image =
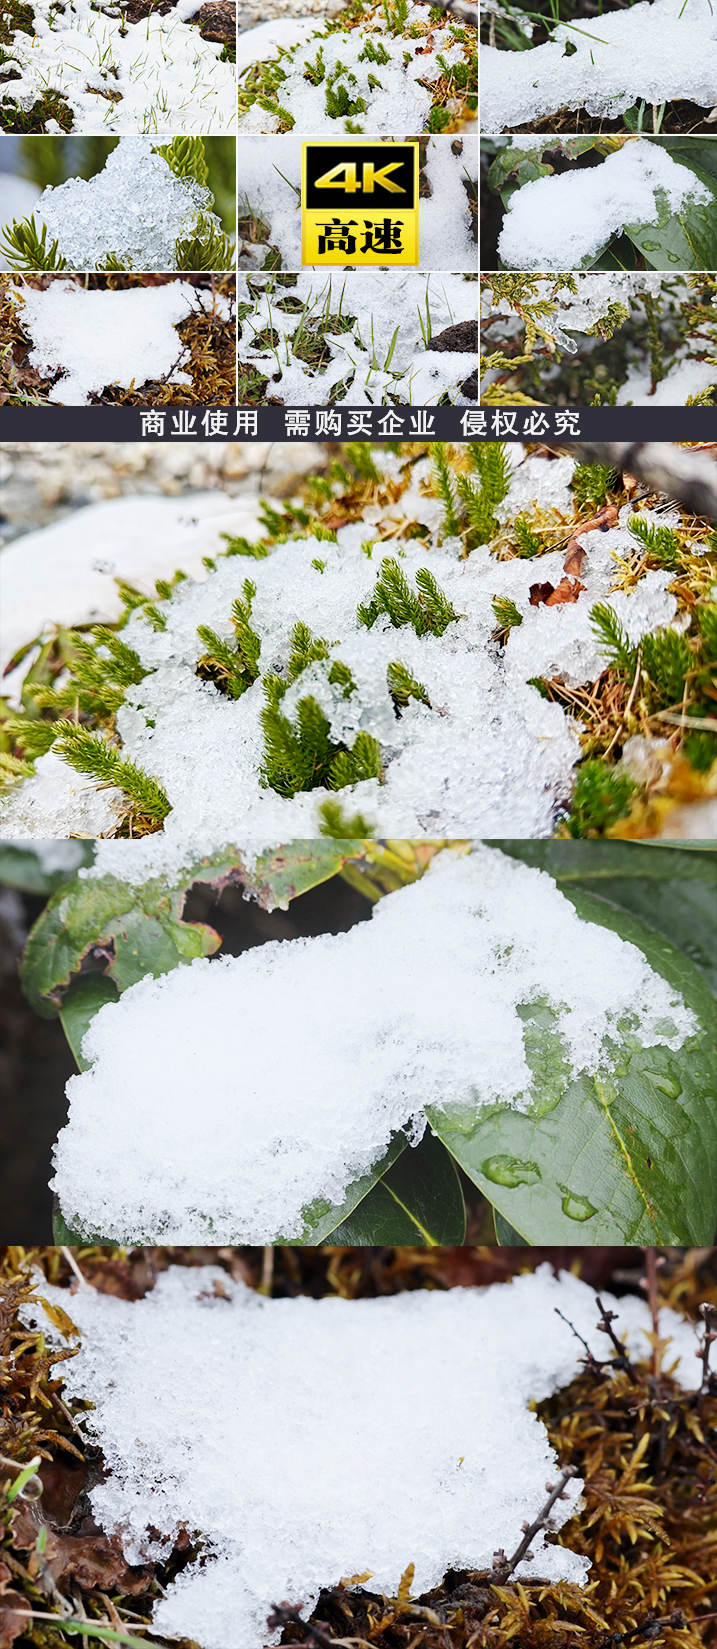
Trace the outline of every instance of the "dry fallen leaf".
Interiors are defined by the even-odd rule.
[[[530,586],[529,594],[530,604],[536,606],[547,602],[549,598],[554,592],[554,586],[549,582],[537,583]]]
[[[568,544],[566,557],[564,563],[564,570],[566,574],[577,576],[581,573],[583,565],[587,552],[579,543],[576,538],[571,538]]]
[[[578,580],[564,577],[550,595],[546,598],[545,605],[556,605],[576,602],[579,598],[580,593],[587,587]]]

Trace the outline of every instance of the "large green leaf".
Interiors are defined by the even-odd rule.
[[[503,1104],[481,1107],[470,1113],[460,1107],[428,1108],[430,1124],[496,1209],[527,1242],[535,1245],[713,1243],[717,1221],[717,1070],[714,999],[690,959],[633,915],[573,886],[568,893],[580,916],[639,946],[653,970],[678,989],[699,1020],[699,1029],[676,1054],[662,1045],[645,1049],[626,1031],[621,1033],[615,1073],[609,1082],[584,1073],[571,1080],[555,1028],[555,1015],[546,1002],[522,1009],[526,1055],[533,1074],[533,1103],[526,1113]]]
[[[699,167],[701,172],[706,172],[717,179],[717,144],[713,137],[688,136],[649,136],[648,141],[667,150],[672,159],[691,168]]]
[[[304,1245],[320,1245],[333,1233],[339,1224],[348,1218],[384,1175],[407,1149],[408,1135],[401,1128],[392,1138],[387,1150],[370,1171],[360,1177],[349,1186],[341,1205],[331,1205],[324,1199],[318,1199],[308,1208],[304,1210],[305,1223],[300,1236],[289,1239],[277,1238],[278,1242],[289,1240]]]
[[[717,851],[708,843],[695,852],[695,843],[688,848],[627,842],[554,840],[550,841],[503,840],[489,843],[530,865],[548,871],[568,897],[572,887],[582,888],[633,912],[680,948],[704,974],[711,988],[717,993]]]
[[[243,882],[266,908],[285,907],[293,897],[335,874],[343,864],[348,844],[319,840],[295,843],[263,855],[247,866],[240,850],[230,847],[189,865],[171,882],[157,876],[135,887],[114,875],[77,879],[56,892],[31,931],[20,972],[23,988],[34,1009],[45,1018],[57,1013],[65,989],[90,951],[105,952],[106,972],[120,992],[146,974],[159,975],[201,956],[214,954],[222,940],[212,927],[181,920],[188,887],[201,880],[219,888],[232,878]]]
[[[451,1157],[437,1138],[428,1131],[418,1146],[405,1151],[374,1188],[330,1234],[330,1243],[361,1246],[372,1245],[460,1245],[464,1242],[466,1221],[464,1200],[457,1172]]]
[[[625,224],[624,231],[637,247],[652,268],[660,270],[717,270],[717,177],[692,163],[687,169],[708,189],[709,198],[705,203],[687,199],[676,213],[671,210],[665,190],[657,189],[655,195],[658,211],[657,222]]]
[[[78,841],[71,844],[78,860],[72,868],[59,867],[54,870],[44,869],[41,857],[31,843],[27,847],[8,842],[0,842],[0,881],[24,892],[36,894],[51,894],[60,886],[74,878],[79,867],[91,864],[95,853],[95,841]]]
[[[599,270],[629,271],[636,270],[638,266],[637,252],[631,240],[625,234],[612,237],[594,256],[583,261],[581,267]]]
[[[74,979],[64,998],[59,1016],[68,1042],[80,1071],[89,1069],[89,1062],[84,1059],[81,1050],[82,1041],[91,1021],[102,1006],[109,1002],[117,1002],[119,993],[116,986],[112,980],[101,972],[92,971]]]

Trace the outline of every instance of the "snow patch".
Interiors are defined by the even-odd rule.
[[[528,182],[510,196],[498,244],[499,256],[506,267],[525,270],[576,269],[593,259],[614,233],[633,223],[657,223],[660,212],[659,196],[663,193],[672,214],[688,201],[710,202],[713,196],[690,169],[673,160],[667,151],[641,139],[634,139],[593,167],[555,174]]]
[[[105,1531],[118,1534],[130,1562],[165,1554],[182,1526],[202,1531],[208,1554],[170,1582],[154,1613],[155,1630],[200,1642],[204,1649],[249,1649],[279,1639],[266,1633],[271,1605],[285,1599],[309,1614],[322,1587],[370,1570],[369,1589],[395,1596],[402,1572],[414,1562],[413,1596],[438,1585],[449,1568],[491,1568],[495,1549],[516,1550],[524,1521],[536,1518],[559,1468],[543,1424],[530,1409],[575,1378],[584,1349],[557,1312],[570,1319],[598,1359],[610,1355],[594,1291],[572,1275],[553,1276],[550,1267],[486,1288],[406,1292],[374,1299],[264,1299],[214,1266],[169,1269],[144,1299],[130,1303],[87,1287],[71,1295],[40,1280],[42,1295],[69,1313],[83,1335],[78,1354],[63,1365],[66,1396],[90,1403],[84,1423],[102,1451],[109,1476],[91,1491],[92,1511]],[[534,1560],[519,1567],[519,1577],[586,1583],[588,1562],[541,1531],[533,1541]],[[633,1356],[648,1356],[651,1324],[646,1301],[602,1296]],[[660,1329],[682,1356],[676,1377],[690,1390],[696,1386],[695,1329],[670,1310],[660,1313]],[[557,1528],[574,1515],[582,1483],[574,1479],[552,1513]],[[38,1301],[22,1314],[51,1338],[57,1334]]]
[[[43,377],[62,374],[50,391],[48,400],[64,405],[88,405],[91,395],[101,393],[107,386],[139,387],[149,380],[165,379],[169,383],[191,384],[192,377],[178,368],[188,353],[174,328],[196,307],[197,291],[188,282],[170,282],[162,286],[121,290],[88,290],[74,283],[58,280],[42,291],[26,286],[21,293],[21,322],[34,341],[29,359]]]
[[[593,20],[581,16],[579,29],[560,23],[547,43],[518,53],[481,45],[481,126],[487,134],[531,123],[564,108],[573,110],[583,107],[590,116],[615,119],[640,99],[655,105],[683,98],[708,109],[716,104],[717,13],[707,0],[642,0],[625,10],[605,13]]]

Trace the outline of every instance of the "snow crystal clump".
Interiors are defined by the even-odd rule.
[[[177,323],[186,318],[196,304],[196,291],[189,283],[180,281],[156,287],[121,290],[88,290],[71,282],[57,280],[44,290],[23,288],[21,322],[34,341],[28,360],[46,378],[60,371],[61,375],[50,391],[48,400],[65,405],[88,405],[91,394],[98,394],[109,385],[140,386],[151,379],[191,385],[191,376],[178,370],[178,362],[188,354],[175,329]]]
[[[146,977],[96,1014],[82,1044],[92,1068],[68,1082],[69,1121],[56,1143],[54,1188],[69,1224],[115,1242],[270,1242],[303,1237],[305,1211],[340,1207],[351,1184],[382,1158],[395,1131],[408,1126],[420,1138],[425,1107],[459,1105],[473,1116],[481,1106],[501,1102],[526,1110],[533,1093],[518,1005],[545,999],[557,1015],[555,1032],[573,1074],[610,1070],[613,1060],[603,1041],[627,1015],[641,1045],[679,1048],[696,1023],[679,995],[651,970],[638,950],[607,930],[583,921],[549,876],[478,843],[469,856],[441,853],[422,880],[379,901],[370,920],[345,933],[261,946],[237,958],[201,959],[156,979]]]
[[[64,1364],[65,1396],[90,1403],[84,1423],[102,1452],[108,1475],[90,1493],[93,1514],[105,1531],[118,1535],[129,1562],[164,1556],[182,1528],[200,1530],[206,1552],[171,1581],[154,1611],[155,1631],[202,1643],[203,1649],[251,1649],[279,1638],[266,1632],[271,1605],[285,1599],[308,1616],[322,1588],[370,1571],[369,1590],[395,1596],[403,1571],[414,1562],[413,1596],[438,1585],[449,1568],[491,1569],[495,1549],[516,1550],[525,1519],[536,1519],[559,1467],[543,1423],[529,1408],[568,1384],[580,1371],[583,1347],[557,1310],[572,1323],[598,1359],[610,1355],[593,1289],[565,1272],[556,1280],[549,1266],[492,1287],[407,1292],[366,1300],[263,1299],[217,1266],[170,1268],[145,1298],[131,1303],[86,1287],[71,1295],[40,1280],[42,1296],[69,1314],[83,1337],[77,1355]],[[518,1577],[585,1584],[589,1561],[540,1531],[532,1541],[533,1560],[518,1567]],[[650,1315],[645,1300],[601,1295],[632,1355],[649,1356]],[[681,1352],[677,1378],[690,1390],[698,1383],[694,1327],[669,1309],[661,1311],[660,1334],[673,1337],[667,1359]],[[555,1528],[572,1518],[583,1483],[576,1478],[552,1512]],[[58,1337],[39,1301],[22,1308],[24,1321]]]
[[[666,150],[636,138],[596,166],[532,180],[513,193],[509,201],[498,244],[501,260],[508,268],[528,270],[573,269],[591,261],[612,236],[627,224],[657,223],[663,195],[672,214],[687,201],[710,202],[710,192],[690,169],[673,160]]]
[[[533,49],[517,52],[481,46],[481,122],[484,132],[493,133],[531,123],[565,108],[573,110],[584,107],[589,115],[615,119],[640,99],[654,106],[675,99],[685,99],[710,108],[717,100],[714,65],[717,57],[717,15],[710,0],[641,0],[626,10],[607,12],[592,20],[581,18],[579,30],[560,23],[549,41]]]
[[[162,155],[155,152],[148,137],[123,138],[109,155],[104,169],[87,180],[73,177],[57,187],[46,187],[37,206],[48,229],[48,239],[58,238],[59,250],[70,269],[82,271],[104,267],[111,256],[134,270],[170,271],[176,268],[176,240],[193,235],[200,212],[204,214],[218,231],[222,227],[212,210],[212,192],[190,177],[178,178]]]

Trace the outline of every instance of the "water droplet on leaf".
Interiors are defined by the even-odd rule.
[[[482,1171],[488,1179],[495,1183],[511,1188],[524,1184],[531,1185],[541,1178],[541,1173],[537,1164],[529,1161],[523,1161],[507,1155],[496,1155],[484,1161],[481,1165]]]
[[[569,1218],[579,1222],[584,1222],[590,1219],[597,1213],[597,1209],[590,1203],[588,1199],[572,1192],[568,1188],[560,1187],[560,1189],[565,1191],[561,1204],[563,1213]]]

